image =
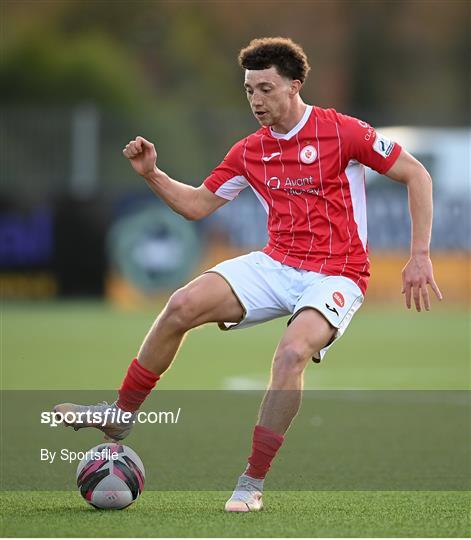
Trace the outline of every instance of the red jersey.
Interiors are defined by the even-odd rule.
[[[220,197],[232,200],[245,188],[250,186],[268,214],[269,241],[263,250],[267,255],[284,264],[301,269],[350,278],[365,292],[369,275],[364,164],[382,174],[387,172],[399,156],[402,147],[382,136],[365,122],[339,113],[334,110],[308,106],[300,122],[287,134],[274,133],[269,127],[263,127],[234,145],[221,163],[203,183],[206,187]]]

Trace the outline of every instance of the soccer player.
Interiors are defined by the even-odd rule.
[[[139,136],[127,144],[122,152],[136,172],[144,178],[151,190],[176,212],[191,220],[202,219],[233,199],[245,188],[250,187],[267,213],[269,240],[264,249],[220,263],[173,294],[147,334],[136,358],[132,361],[112,408],[135,413],[164,372],[169,368],[187,331],[205,323],[216,322],[223,330],[242,328],[290,314],[287,328],[274,354],[270,381],[253,432],[252,450],[247,465],[225,507],[227,511],[243,512],[261,510],[264,479],[300,406],[304,370],[311,358],[320,361],[334,341],[342,335],[363,301],[369,276],[364,165],[407,185],[412,228],[410,259],[401,273],[407,309],[414,302],[417,311],[430,308],[428,285],[438,298],[442,297],[434,279],[429,250],[432,220],[432,188],[430,175],[422,165],[396,143],[379,134],[368,123],[334,111],[306,104],[299,95],[310,68],[305,54],[300,46],[285,38],[254,39],[239,55],[239,64],[245,71],[244,87],[251,110],[261,127],[254,133],[237,142],[199,187],[192,187],[171,178],[158,167],[156,150],[152,143]],[[120,440],[127,435],[132,424],[109,421],[99,427],[111,439]],[[61,404],[54,409],[60,412],[103,412],[109,405],[88,406]],[[71,424],[77,429],[85,424]]]

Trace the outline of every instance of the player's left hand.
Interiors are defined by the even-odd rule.
[[[419,313],[421,310],[421,301],[426,311],[430,310],[430,300],[427,285],[429,285],[439,300],[442,300],[443,296],[434,280],[432,264],[430,257],[424,254],[410,256],[411,257],[402,271],[402,279],[403,285],[402,292],[405,296],[406,305],[409,310],[411,307],[411,297],[413,296],[415,307]]]

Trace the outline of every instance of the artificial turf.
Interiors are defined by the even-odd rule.
[[[386,483],[375,491],[332,491],[325,487],[318,491],[269,491],[264,495],[265,511],[244,515],[227,515],[222,510],[229,491],[170,491],[168,477],[166,490],[158,491],[159,474],[137,503],[122,512],[97,511],[87,506],[76,490],[56,491],[38,466],[33,489],[2,491],[2,535],[9,537],[27,536],[64,537],[172,537],[307,537],[396,537],[465,537],[470,535],[470,491],[449,491],[446,476],[441,491],[390,491]],[[112,389],[118,387],[125,369],[158,310],[126,312],[116,310],[103,303],[87,302],[5,304],[2,310],[2,389],[11,391],[38,390],[48,391]],[[346,335],[332,348],[323,364],[309,366],[304,377],[308,389],[424,390],[469,390],[469,315],[464,309],[435,307],[432,312],[418,314],[401,309],[366,306],[355,317]],[[191,333],[183,345],[175,365],[159,384],[162,390],[224,390],[263,388],[268,377],[271,355],[284,329],[285,320],[279,320],[249,330],[222,333],[212,324]],[[61,445],[65,440],[61,431],[50,431],[50,444]],[[16,443],[3,436],[2,455],[12,455],[4,450]],[[2,475],[12,465],[3,456],[1,460]],[[238,470],[246,455],[242,449],[234,467]],[[80,432],[84,444],[91,446],[91,435]],[[314,424],[319,433],[331,426]],[[15,455],[16,462],[21,467],[22,455]],[[161,473],[168,465],[160,461]],[[21,444],[37,444],[33,440]],[[73,477],[66,479],[73,486]],[[22,442],[26,435],[19,432]]]
[[[253,537],[467,537],[471,532],[469,515],[470,493],[449,492],[269,492],[265,494],[265,508],[262,512],[246,514],[228,514],[222,511],[228,492],[156,492],[148,491],[134,505],[122,511],[98,511],[90,507],[74,492],[10,492],[2,495],[4,521],[1,533],[7,537]]]

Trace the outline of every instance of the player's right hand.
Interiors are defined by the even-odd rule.
[[[136,139],[130,141],[123,150],[123,155],[130,160],[132,166],[136,172],[142,176],[145,176],[155,170],[157,157],[157,153],[153,144],[140,136],[137,136]]]

